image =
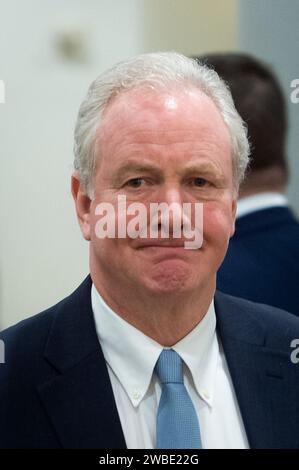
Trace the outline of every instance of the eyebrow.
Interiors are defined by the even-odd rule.
[[[219,180],[224,180],[224,175],[221,169],[212,162],[210,161],[192,161],[177,172],[181,175],[200,172],[201,174],[208,175],[215,177]],[[162,176],[163,172],[160,167],[155,165],[151,163],[143,163],[131,161],[126,163],[117,169],[114,175],[114,179],[116,180],[120,178],[123,178],[126,174],[135,172],[138,173],[153,173],[159,176]]]
[[[183,173],[194,173],[199,172],[203,174],[210,175],[217,178],[221,180],[224,179],[224,175],[222,169],[210,161],[206,161],[196,162],[193,161],[186,165],[183,170]]]
[[[154,173],[158,175],[161,175],[162,173],[161,169],[157,166],[149,163],[129,162],[128,162],[117,169],[114,175],[114,179],[116,180],[121,177],[122,179],[126,174],[134,172],[139,173],[150,173],[148,172]]]

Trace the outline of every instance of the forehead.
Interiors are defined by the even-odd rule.
[[[199,89],[189,87],[184,89],[156,90],[141,88],[124,92],[112,99],[105,111],[103,117],[102,124],[97,135],[97,142],[102,146],[109,147],[114,152],[120,146],[135,142],[156,145],[186,144],[198,143],[221,146],[230,153],[231,141],[228,129],[218,109],[212,100]]]

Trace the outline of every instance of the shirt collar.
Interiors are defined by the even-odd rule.
[[[107,305],[93,284],[91,291],[92,306],[97,334],[107,363],[125,390],[133,406],[137,407],[144,397],[149,387],[156,362],[162,350],[163,346],[144,334],[139,330],[123,319]],[[216,332],[216,318],[214,305],[213,299],[206,314],[199,324],[187,335],[172,347],[181,357],[189,369],[197,392],[208,405],[212,406],[214,390],[214,381],[216,372],[219,350]]]
[[[273,207],[287,206],[288,202],[286,197],[284,194],[277,192],[264,192],[239,199],[237,205],[237,218],[247,215],[255,211]]]

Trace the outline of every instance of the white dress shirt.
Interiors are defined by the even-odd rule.
[[[150,449],[155,448],[156,436],[156,417],[161,391],[160,383],[154,371],[154,367],[163,347],[159,344],[123,319],[108,306],[92,284],[91,298],[97,334],[105,357],[126,444],[128,448]],[[195,407],[199,421],[203,448],[248,448],[248,442],[224,354],[216,333],[216,318],[213,300],[207,313],[198,325],[186,336],[172,347],[184,360],[184,382]]]
[[[237,218],[244,216],[256,211],[273,207],[284,207],[288,205],[287,197],[283,194],[278,192],[264,192],[242,198],[238,200],[237,207]]]

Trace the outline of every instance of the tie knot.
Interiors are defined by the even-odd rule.
[[[183,362],[181,358],[174,350],[170,349],[163,349],[160,355],[156,364],[155,369],[156,373],[162,384],[169,383],[183,383]]]

